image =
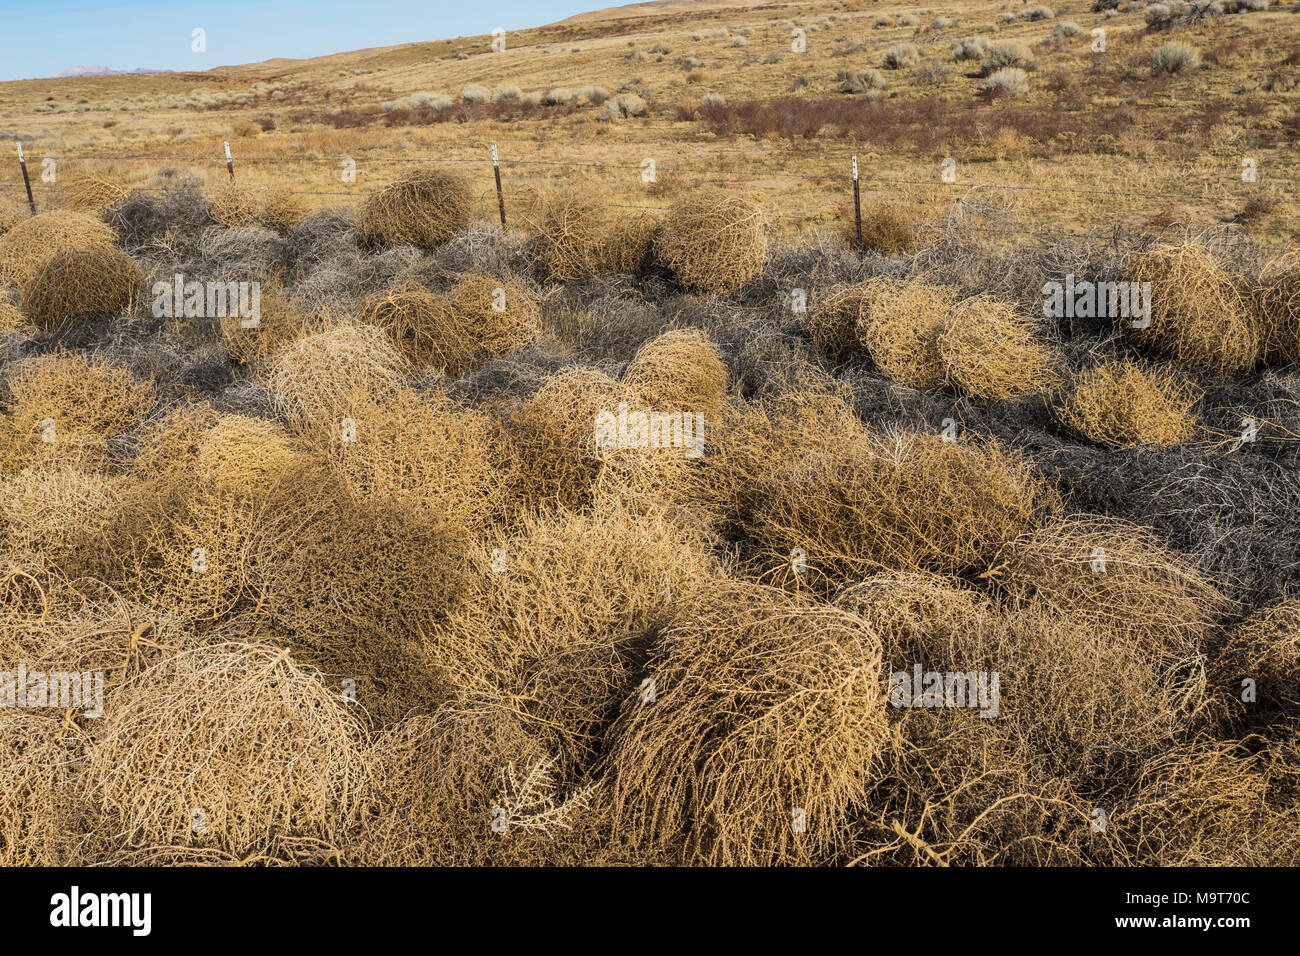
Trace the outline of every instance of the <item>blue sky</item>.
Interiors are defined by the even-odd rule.
[[[618,4],[619,0],[360,0],[349,2],[334,0],[222,0],[218,2],[161,2],[157,0],[110,2],[87,0],[0,0],[0,80],[50,76],[72,66],[106,66],[124,71],[136,68],[198,70],[277,57],[307,57],[368,47],[490,33],[493,28],[518,29],[539,26],[577,13]],[[207,53],[192,53],[192,32],[196,27],[206,30]]]

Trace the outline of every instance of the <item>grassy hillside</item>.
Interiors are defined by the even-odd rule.
[[[1085,231],[1113,226],[1248,222],[1253,234],[1272,244],[1294,233],[1293,216],[1297,116],[1295,14],[1280,8],[1151,27],[1139,5],[1108,15],[1081,3],[1058,4],[1051,19],[1023,18],[1026,8],[987,3],[954,10],[888,4],[809,4],[691,12],[684,7],[632,18],[586,20],[507,35],[505,52],[491,52],[491,37],[463,38],[186,74],[4,83],[0,130],[24,141],[30,155],[56,157],[64,174],[94,171],[147,187],[163,172],[196,172],[210,182],[224,174],[222,141],[230,140],[240,175],[256,181],[289,177],[314,207],[366,192],[391,179],[409,159],[462,159],[488,191],[487,145],[500,144],[511,203],[563,175],[603,194],[648,206],[704,183],[731,180],[763,192],[781,204],[787,230],[846,216],[850,156],[859,155],[868,206],[882,198],[904,204],[906,218],[923,223],[946,214],[955,198],[989,200],[1005,228],[1034,229],[1040,224]],[[1025,95],[986,97],[980,53],[956,60],[953,47],[969,36],[1024,45],[1032,58]],[[1167,42],[1185,43],[1200,53],[1201,68],[1177,74],[1154,73],[1152,52]],[[606,101],[623,91],[645,102],[644,114],[609,120]],[[895,70],[881,67],[886,50],[914,46],[916,62]],[[641,181],[640,165],[653,158],[663,176],[652,190]],[[792,53],[794,23],[806,31],[807,53]],[[357,163],[355,183],[340,181],[344,158]],[[1105,29],[1106,53],[1092,52],[1093,29]],[[942,162],[956,162],[956,184],[942,181]],[[864,90],[856,74],[869,70],[880,90]],[[1245,159],[1255,161],[1256,182],[1241,182]],[[970,186],[996,186],[967,197]],[[11,164],[4,181],[18,182]]]

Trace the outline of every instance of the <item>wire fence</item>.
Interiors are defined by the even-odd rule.
[[[508,205],[510,189],[533,188],[534,171],[551,169],[594,172],[624,181],[615,185],[639,187],[651,195],[660,175],[706,176],[711,185],[752,188],[755,180],[787,180],[818,185],[831,203],[843,208],[855,198],[855,185],[884,192],[901,187],[936,190],[958,201],[982,189],[1012,194],[1095,198],[1245,209],[1253,202],[1288,209],[1300,207],[1300,197],[1284,192],[1250,195],[1233,194],[1221,181],[1200,180],[1200,192],[1160,192],[1064,184],[1054,185],[984,181],[965,182],[940,176],[932,179],[861,175],[845,156],[845,172],[799,172],[778,168],[751,168],[732,163],[712,168],[693,165],[655,164],[653,178],[645,180],[645,162],[599,162],[587,160],[513,158],[502,152],[499,167]],[[340,166],[351,163],[359,178],[363,166],[446,165],[492,169],[488,157],[437,157],[364,154],[358,157],[324,156],[234,155],[233,171],[248,165]],[[147,162],[161,166],[185,165],[219,175],[227,172],[224,154],[207,158],[191,152],[177,157],[159,153],[116,154],[80,153],[65,156],[50,153],[56,164]],[[366,183],[354,181],[343,188],[304,188],[318,184],[296,182],[286,190],[296,196],[361,199],[385,183],[377,179]],[[49,207],[57,194],[57,182],[34,176],[28,182],[0,182],[0,190],[18,190],[20,199]],[[1009,237],[1060,238],[1065,230],[1051,232],[991,219],[980,222],[979,231]],[[832,224],[841,228],[854,223],[854,216],[809,213],[800,215],[776,215],[778,219],[807,227]],[[891,224],[921,229],[936,225],[935,220],[900,223],[898,219],[859,214],[863,226]],[[631,211],[663,212],[667,202],[612,202],[607,208]],[[491,187],[480,196],[484,210],[495,214],[498,197]],[[174,184],[132,188],[134,193],[163,194],[174,188]],[[1234,219],[1219,218],[1216,222],[1184,225],[1232,227]],[[1262,251],[1280,251],[1286,247],[1254,242]],[[486,151],[487,143],[470,143]]]

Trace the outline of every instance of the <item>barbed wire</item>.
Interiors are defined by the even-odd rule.
[[[1268,196],[1246,197],[1229,194],[1220,196],[1105,189],[1071,186],[1050,186],[989,182],[951,182],[859,175],[858,185],[889,187],[899,185],[971,192],[982,188],[1015,192],[1099,196],[1214,204],[1245,204],[1253,199],[1275,205],[1300,206],[1300,200]],[[707,175],[717,184],[744,184],[738,177],[778,178],[821,183],[842,183],[846,190],[854,182],[849,175],[766,170],[728,169],[655,164],[655,173]],[[491,166],[489,159],[478,158],[386,156],[334,157],[309,156],[295,157],[254,155],[235,157],[235,165],[265,163],[340,163],[348,161],[379,164],[399,163]],[[641,163],[606,163],[583,160],[512,159],[504,155],[500,158],[503,174],[509,167],[547,167],[642,173],[645,168]],[[170,157],[156,153],[119,155],[81,154],[65,158],[50,153],[62,162],[99,161],[150,161],[162,164],[212,165],[214,172],[225,171],[224,158]],[[1051,233],[986,220],[968,228],[973,232],[999,236],[1041,239],[1088,238],[1090,233],[1064,232]],[[364,198],[384,184],[376,183],[372,189],[366,186],[350,189],[288,189],[294,196]],[[779,220],[810,226],[833,224],[841,228],[853,226],[855,217],[818,215],[776,215]],[[860,218],[864,226],[883,225],[906,226],[919,230],[936,226],[942,219],[909,222],[866,215]],[[627,203],[606,203],[608,208],[663,213],[668,206]],[[175,186],[148,186],[131,189],[133,193],[160,195],[171,191]],[[47,194],[57,188],[57,184],[43,181],[32,183],[33,193]],[[1283,252],[1287,247],[1254,241],[1255,247],[1266,252]],[[506,174],[503,180],[513,185],[529,184],[529,180]],[[0,183],[0,189],[26,189],[24,182]],[[1230,226],[1225,220],[1216,225]]]
[[[1167,201],[1244,204],[1253,200],[1287,206],[1300,206],[1300,199],[1276,195],[1244,196],[1228,193],[1218,196],[1181,192],[1156,192],[1062,185],[1055,186],[996,182],[953,182],[880,176],[859,176],[859,183],[886,186],[903,186],[962,189],[990,189],[1018,192],[1115,197]],[[717,183],[741,183],[740,177],[763,179],[778,178],[821,183],[840,181],[846,184],[853,182],[848,174],[805,173],[776,169],[751,170],[668,165],[656,165],[656,172],[712,176]],[[255,163],[320,163],[367,162],[379,165],[408,163],[423,165],[488,165],[486,158],[417,157],[399,156],[326,157],[316,156],[293,157],[252,155],[235,157],[236,164]],[[502,167],[531,166],[641,172],[643,163],[604,163],[591,161],[514,158],[502,155]],[[120,155],[84,154],[63,158],[63,162],[105,161],[213,164],[218,167],[224,167],[224,159],[206,160],[201,157],[169,157],[157,153]],[[23,183],[0,183],[0,188],[23,188]],[[1201,181],[1204,187],[1218,187],[1213,181]],[[46,154],[59,158],[57,153]]]

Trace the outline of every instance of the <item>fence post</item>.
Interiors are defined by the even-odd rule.
[[[499,164],[499,156],[497,146],[494,142],[491,146],[491,153],[494,171],[499,210],[500,220],[503,230],[506,228],[506,218],[502,185]]]
[[[233,181],[235,177],[233,167],[233,161],[228,140],[224,144],[225,157],[230,180]]]
[[[863,243],[859,176],[858,158],[855,154],[852,159],[852,171],[855,214],[855,230],[857,247],[858,251],[862,251]]]
[[[21,142],[17,143],[18,156],[30,211],[33,216],[37,215],[33,196],[28,172]]]

